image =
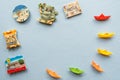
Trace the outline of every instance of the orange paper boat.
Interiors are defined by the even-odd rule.
[[[99,15],[101,16],[94,16],[94,18],[98,21],[103,21],[107,20],[112,16],[106,16],[103,14]]]
[[[51,70],[48,69],[46,70],[48,74],[52,77],[57,79],[61,78],[57,73]]]
[[[99,66],[101,65],[99,65],[93,61],[92,60],[92,64],[91,64],[93,68],[100,72],[101,72],[105,71]]]

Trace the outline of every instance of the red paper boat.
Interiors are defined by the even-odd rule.
[[[106,16],[103,14],[99,15],[101,16],[94,16],[94,18],[98,21],[103,21],[107,20],[112,16]]]

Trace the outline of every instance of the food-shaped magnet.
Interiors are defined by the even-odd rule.
[[[46,72],[52,77],[58,79],[62,77],[60,76],[55,72],[49,69],[46,69]]]
[[[58,13],[53,6],[49,5],[48,5],[45,3],[40,3],[39,6],[39,10],[41,17],[37,20],[41,23],[50,25],[54,23],[53,22],[56,20],[56,16]]]
[[[113,53],[105,49],[102,49],[98,48],[97,50],[98,54],[100,54],[105,56],[109,56]]]
[[[26,21],[26,19],[27,21],[30,15],[30,12],[28,8],[24,5],[19,5],[15,7],[13,11],[13,17],[17,22],[22,23]]]
[[[7,58],[5,61],[5,64],[7,68],[7,73],[10,74],[17,73],[18,72],[25,71],[26,70],[26,66],[24,61],[23,56],[19,55],[21,56],[16,56],[11,58]]]
[[[94,61],[93,60],[91,64],[94,69],[99,72],[103,72],[104,70],[99,66],[101,65],[99,65]]]
[[[70,67],[69,70],[73,73],[79,75],[79,74],[83,74],[84,72],[84,71],[78,68]]]
[[[67,18],[69,18],[82,13],[82,11],[79,5],[79,4],[78,0],[75,1],[70,3],[69,3],[65,5],[64,4],[63,10],[64,8],[64,12]]]
[[[104,39],[108,39],[113,37],[115,33],[111,32],[105,32],[101,33],[98,33],[98,37]]]
[[[105,16],[103,13],[98,16],[94,16],[95,20],[99,21],[103,21],[107,20],[112,16]]]
[[[13,48],[20,46],[20,44],[16,36],[17,36],[17,32],[14,28],[14,30],[10,30],[5,32],[3,32],[4,37],[6,41],[6,44],[8,49]]]

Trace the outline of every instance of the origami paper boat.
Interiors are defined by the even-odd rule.
[[[46,70],[48,74],[52,77],[57,79],[61,78],[57,73],[51,70],[48,69]]]
[[[92,64],[91,64],[93,68],[99,72],[103,72],[103,69],[99,66],[101,65],[99,65],[93,61],[92,60]]]
[[[69,69],[72,73],[76,74],[80,74],[84,73],[84,71],[79,69],[80,68],[76,68],[70,67]]]
[[[106,32],[104,33],[98,33],[98,37],[101,38],[106,39],[111,38],[115,35],[114,34],[113,32],[109,33],[111,32]]]
[[[112,16],[106,16],[103,14],[99,15],[101,16],[94,16],[94,18],[98,21],[103,21],[107,20]]]
[[[97,50],[99,54],[106,56],[109,56],[113,53],[107,50],[98,48],[98,50]]]

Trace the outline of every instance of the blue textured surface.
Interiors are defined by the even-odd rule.
[[[119,8],[120,4],[120,0],[79,0],[79,2],[83,12],[83,14],[73,17],[69,19],[66,19],[63,10],[63,5],[75,0],[0,0],[0,8],[1,6],[0,13],[0,47],[0,80],[54,80],[46,74],[45,69],[47,68],[51,69],[55,71],[62,76],[62,80],[119,80],[120,78],[119,74],[120,68],[119,62],[120,56],[120,21],[119,23],[120,13]],[[39,15],[38,4],[38,3],[43,2],[44,2],[57,7],[55,7],[59,14],[57,17],[57,21],[54,24],[50,26],[39,23],[38,23],[36,19],[41,15]],[[6,72],[6,68],[4,63],[6,59],[6,58],[11,57],[17,56],[18,55],[23,55],[27,66],[27,71],[12,75],[8,75]],[[22,4],[23,4],[27,6],[31,12],[31,16],[30,18],[26,23],[22,24],[17,23],[12,17],[12,12],[15,6]],[[7,50],[4,38],[2,34],[2,32],[6,31],[11,29],[17,29],[18,33],[18,38],[21,44],[21,47],[13,50]],[[115,32],[116,34],[113,39],[108,40],[97,39],[97,33],[99,32],[103,32],[106,31]],[[103,13],[106,15],[110,15],[112,16],[108,21],[102,22],[95,21],[93,17],[95,15],[100,15],[98,14]],[[99,48],[107,49],[113,53],[112,57],[107,57],[107,58],[100,55],[98,55],[96,49]],[[106,71],[102,73],[100,73],[96,72],[91,66],[90,64],[92,60],[94,60]],[[69,72],[69,67],[78,67],[86,72],[83,75],[79,76],[80,75],[75,75]]]

